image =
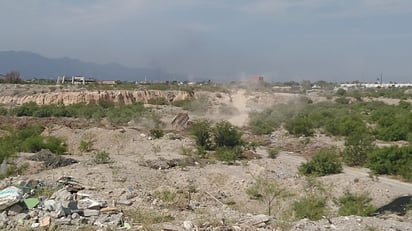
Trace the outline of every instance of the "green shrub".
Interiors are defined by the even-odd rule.
[[[294,135],[297,136],[312,136],[314,132],[313,129],[314,127],[310,119],[306,117],[297,117],[295,118],[290,120],[286,122],[285,127],[285,128],[289,133]]]
[[[58,155],[65,154],[63,153],[67,152],[67,145],[63,139],[57,137],[51,136],[47,136],[49,137],[45,137],[44,140],[43,149],[48,149],[52,152]]]
[[[214,141],[217,147],[228,147],[233,148],[237,146],[243,145],[243,142],[241,138],[242,134],[240,131],[229,122],[225,121],[216,124],[213,130]]]
[[[252,186],[248,188],[246,192],[251,198],[252,199],[256,199],[262,202],[267,207],[268,214],[270,217],[273,204],[273,203],[277,197],[281,196],[282,193],[283,195],[284,190],[280,188],[279,187],[276,183],[269,181],[268,179],[258,178],[254,184]]]
[[[35,136],[29,137],[22,141],[20,150],[24,152],[30,152],[32,153],[40,151],[44,146],[44,142],[43,137],[37,135]]]
[[[336,98],[335,101],[336,103],[341,104],[349,104],[350,102],[351,101],[347,98],[345,97],[338,97],[340,98]]]
[[[372,199],[366,194],[355,194],[347,192],[346,192],[344,196],[343,196],[338,199],[338,203],[340,207],[338,212],[340,216],[348,216],[352,215],[363,216],[368,216],[372,215],[375,210],[376,210],[371,204]]]
[[[151,129],[150,132],[151,136],[157,139],[158,139],[164,136],[164,134],[163,130],[159,129]]]
[[[0,106],[0,115],[4,115],[3,116],[8,114],[8,110],[7,109]]]
[[[96,164],[106,164],[111,162],[111,159],[109,153],[108,153],[104,151],[99,151],[94,155],[94,159],[93,159]]]
[[[88,152],[92,149],[93,143],[94,142],[83,140],[81,140],[79,146],[79,150],[82,152]]]
[[[341,162],[336,155],[334,150],[330,149],[324,149],[318,152],[311,160],[306,163],[301,164],[298,169],[301,174],[308,176],[323,176],[332,174],[336,174],[342,172],[342,166]]]
[[[303,198],[293,203],[293,209],[295,213],[295,216],[299,219],[307,218],[311,220],[317,220],[321,219],[325,214],[326,216],[326,198],[322,197],[311,197],[309,198]]]
[[[13,157],[17,152],[18,144],[14,138],[10,136],[5,136],[7,137],[1,137],[0,140],[0,163],[3,162],[4,159],[8,159],[9,157]]]
[[[269,148],[268,150],[268,154],[269,158],[275,159],[278,155],[279,153],[279,149],[277,148]]]
[[[192,103],[192,100],[190,99],[186,99],[184,100],[178,100],[172,101],[172,105],[176,107],[178,107],[189,108],[191,103]]]
[[[225,161],[230,162],[234,161],[240,158],[241,154],[241,148],[239,147],[217,147],[216,150],[216,158],[221,161]]]
[[[350,166],[362,166],[367,163],[368,153],[374,149],[373,137],[367,133],[359,132],[355,132],[357,133],[353,133],[346,137],[345,142],[345,148],[343,152],[343,161]]]
[[[203,148],[205,150],[211,150],[212,146],[211,135],[211,126],[209,121],[205,120],[194,121],[193,123],[190,127],[190,133],[195,137],[196,145]]]
[[[412,181],[412,146],[399,147],[397,146],[387,147],[379,148],[374,150],[368,154],[368,161],[367,165],[374,173],[379,174],[399,175],[408,181]]]
[[[156,98],[151,98],[148,100],[148,104],[157,105],[168,105],[169,103],[169,101],[164,97],[154,97]]]
[[[339,88],[336,93],[337,96],[342,96],[346,95],[347,92],[345,92],[347,91],[341,88]]]
[[[173,203],[175,201],[176,197],[176,193],[166,190],[164,191],[156,191],[153,193],[153,197],[154,197],[161,200],[165,203]]]

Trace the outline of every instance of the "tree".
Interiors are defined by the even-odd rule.
[[[20,77],[20,73],[17,71],[12,71],[8,73],[5,76],[5,82],[8,83],[20,83],[22,81]]]
[[[276,198],[282,194],[285,190],[278,187],[278,185],[273,182],[269,181],[268,179],[264,179],[259,177],[256,181],[254,185],[247,189],[247,194],[253,198],[253,199],[257,199],[263,203],[267,206],[268,214],[270,217],[271,215],[271,209]]]
[[[342,96],[346,95],[346,90],[345,90],[341,88],[339,88],[336,93],[337,96]]]

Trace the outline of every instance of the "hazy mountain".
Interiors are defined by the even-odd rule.
[[[0,51],[0,74],[4,74],[13,70],[19,71],[23,79],[40,78],[55,78],[60,75],[64,75],[68,76],[79,75],[98,79],[99,80],[144,80],[146,76],[148,81],[175,80],[184,80],[184,75],[167,73],[159,69],[141,68],[131,68],[115,63],[101,65],[89,62],[84,62],[76,59],[66,58],[48,58],[34,53],[28,52],[4,51]]]

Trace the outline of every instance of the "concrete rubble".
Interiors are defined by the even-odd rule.
[[[106,201],[100,200],[95,198],[90,194],[78,192],[85,188],[71,177],[62,177],[57,181],[55,185],[48,185],[43,182],[32,180],[20,182],[18,186],[11,186],[4,189],[0,192],[1,201],[3,206],[0,209],[0,230],[17,230],[25,228],[45,228],[54,226],[67,227],[64,229],[71,229],[70,226],[75,227],[83,225],[91,225],[109,229],[120,228],[124,225],[123,214],[119,208],[108,207]],[[132,204],[132,200],[119,200],[117,204],[129,206]],[[53,194],[47,198],[41,192],[50,189],[56,190]],[[126,226],[131,227],[128,223]],[[37,182],[37,186],[33,183]]]

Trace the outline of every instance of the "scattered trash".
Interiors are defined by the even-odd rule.
[[[23,191],[17,187],[11,186],[0,191],[0,209],[1,211],[17,203],[21,200],[23,195]]]
[[[23,200],[27,208],[30,210],[37,206],[40,202],[38,198],[28,198]]]

